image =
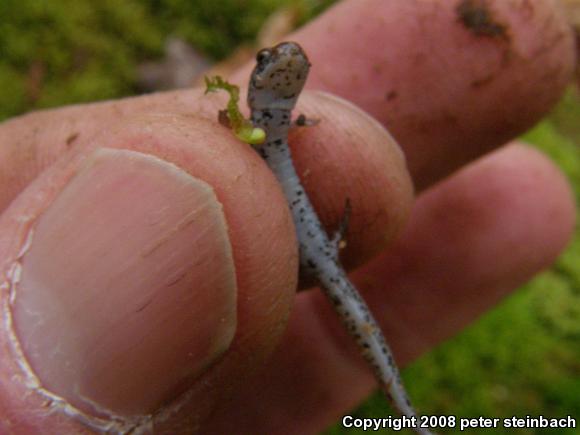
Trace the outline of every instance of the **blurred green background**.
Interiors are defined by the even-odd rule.
[[[35,0],[0,0],[0,120],[34,109],[127,96],[136,93],[136,67],[142,61],[162,58],[164,41],[168,35],[177,35],[213,59],[223,59],[241,43],[253,41],[265,18],[282,5],[291,4],[299,7],[301,20],[306,21],[331,4],[333,0],[223,0],[203,1],[181,0],[60,0],[51,2]],[[405,369],[403,375],[416,405],[426,414],[470,416],[510,416],[540,415],[558,417],[570,415],[580,419],[580,237],[578,230],[570,246],[553,267],[530,282],[466,330]],[[577,89],[571,88],[551,115],[525,135],[525,139],[547,153],[568,175],[577,198],[580,194],[580,102]],[[353,413],[357,416],[386,416],[386,404],[381,395],[375,395]],[[358,433],[358,430],[346,430],[337,425],[328,429],[327,434]],[[536,431],[520,429],[509,433],[532,434]],[[561,430],[541,430],[544,434],[565,432]],[[578,428],[565,433],[580,433]],[[473,429],[470,433],[484,433]]]

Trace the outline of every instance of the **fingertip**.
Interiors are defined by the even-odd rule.
[[[297,260],[293,226],[276,180],[253,152],[233,138],[230,132],[201,117],[170,114],[148,114],[129,119],[104,132],[91,144],[65,156],[31,183],[1,216],[0,248],[8,269],[11,259],[22,260],[21,287],[15,299],[15,319],[19,338],[27,341],[23,351],[48,392],[63,396],[68,405],[60,408],[55,400],[54,418],[44,424],[52,428],[67,418],[61,413],[79,405],[64,389],[77,390],[80,384],[67,385],[72,364],[47,364],[55,348],[72,352],[67,361],[78,361],[80,348],[67,345],[82,333],[102,339],[99,345],[90,346],[90,340],[81,340],[91,355],[80,367],[88,369],[116,354],[114,370],[108,364],[82,378],[88,381],[102,369],[101,379],[108,379],[122,367],[138,377],[137,384],[145,388],[133,404],[128,396],[128,376],[122,375],[95,399],[90,391],[78,390],[94,405],[105,405],[118,422],[129,414],[150,413],[161,402],[172,406],[172,395],[190,391],[180,398],[180,410],[162,425],[173,427],[183,424],[187,413],[202,418],[231,388],[271,352],[283,330],[296,287]],[[59,334],[38,334],[35,314],[31,318],[29,307],[38,315],[47,304],[33,305],[50,287],[49,307],[64,313],[68,305],[87,306],[84,315],[52,316],[57,324],[65,330],[63,339],[52,347],[50,340]],[[18,414],[22,421],[42,403],[42,396],[27,390],[30,386],[19,383],[24,376],[9,358],[3,358],[0,367],[1,376],[12,380],[14,391],[28,391],[28,395],[37,399],[22,405],[17,394],[5,401],[9,412]],[[211,293],[211,288],[223,274],[209,267],[210,276],[203,276],[203,264],[222,261],[211,242],[219,232],[230,247],[236,274],[222,290]],[[210,318],[224,333],[215,343],[201,346],[222,356],[210,362],[196,361],[196,351],[187,338],[207,332],[193,326],[179,313],[203,323]],[[127,316],[120,316],[118,334],[111,327],[101,328],[120,310],[129,310]],[[167,375],[174,378],[159,391],[152,392],[150,386]],[[38,230],[30,248],[23,250],[21,244],[31,230]],[[128,275],[134,263],[152,262],[133,277]],[[158,359],[183,362],[177,370],[168,370]],[[124,348],[112,352],[102,351],[109,340]],[[131,237],[140,229],[146,232],[162,230],[154,236]],[[72,273],[82,273],[67,287],[61,281]],[[139,358],[137,350],[145,347],[156,356]],[[160,340],[163,333],[182,326],[185,330]],[[0,346],[8,347],[8,331],[1,331]],[[226,310],[216,311],[206,305],[225,302]],[[195,299],[195,292],[208,285],[206,295]],[[113,264],[99,272],[99,264],[113,259]],[[138,376],[142,371],[154,370],[159,376]],[[150,318],[144,328],[133,328],[142,319]],[[186,283],[192,275],[202,286]],[[200,365],[201,370],[192,375],[188,368]],[[208,210],[204,224],[196,216]],[[2,292],[2,303],[9,304],[8,293]],[[41,231],[47,220],[51,221],[50,231]],[[83,189],[77,188],[78,180],[86,178]],[[62,427],[78,427],[72,420]],[[2,388],[0,394],[9,394],[11,388]],[[72,412],[93,423],[93,418]],[[174,376],[186,378],[176,385]],[[124,295],[129,287],[135,290],[132,295]],[[238,296],[231,298],[232,284]],[[90,311],[104,305],[110,309]],[[94,260],[80,261],[94,254]],[[194,177],[199,183],[185,182]],[[146,297],[152,285],[152,298]],[[232,330],[231,319],[238,324]]]
[[[490,171],[485,177],[492,186],[497,183],[500,188],[509,184],[510,190],[506,192],[506,202],[497,205],[507,212],[519,217],[512,219],[506,218],[507,222],[514,222],[513,227],[508,227],[505,231],[516,231],[518,226],[526,227],[531,232],[530,227],[534,226],[533,236],[530,240],[536,242],[536,249],[529,247],[530,251],[537,253],[542,260],[538,264],[538,268],[546,267],[552,263],[569,241],[575,227],[576,211],[574,196],[569,181],[559,167],[541,151],[521,141],[514,141],[504,148],[482,160],[476,171]]]
[[[344,212],[346,199],[352,204],[352,216],[347,237],[347,247],[344,260],[348,266],[360,264],[384,248],[395,237],[406,221],[413,201],[413,185],[407,169],[405,158],[399,146],[386,129],[362,110],[344,99],[324,92],[306,92],[301,96],[296,112],[321,121],[313,127],[303,128],[297,127],[291,132],[290,139],[294,162],[304,185],[322,221],[330,232],[337,228]]]
[[[569,184],[559,169],[542,153],[521,143],[514,143],[479,159],[420,195],[405,231],[390,250],[357,272],[355,280],[375,303],[380,312],[388,313],[386,326],[395,334],[404,332],[409,336],[397,344],[402,360],[412,359],[434,344],[456,332],[515,289],[552,264],[570,240],[575,220],[575,207]],[[388,302],[384,297],[385,290],[389,296]]]
[[[238,312],[239,326],[237,337],[246,349],[236,351],[243,353],[253,351],[258,355],[268,353],[282,329],[289,310],[296,286],[297,258],[294,227],[287,209],[285,199],[273,175],[250,146],[239,141],[230,130],[220,125],[205,113],[200,116],[177,114],[154,113],[143,115],[122,127],[122,136],[116,134],[109,139],[110,146],[134,148],[142,152],[158,155],[212,186],[223,208],[235,263],[238,288]]]

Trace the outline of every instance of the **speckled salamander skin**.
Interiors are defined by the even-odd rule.
[[[287,41],[272,48],[261,50],[257,56],[257,64],[251,76],[247,100],[251,110],[251,119],[255,126],[260,127],[266,132],[266,142],[256,148],[276,176],[287,199],[295,225],[299,247],[301,273],[314,274],[350,333],[356,340],[364,357],[373,368],[380,384],[393,407],[401,414],[410,417],[416,416],[401,381],[399,373],[391,352],[378,325],[357,290],[348,278],[339,260],[339,243],[342,235],[338,234],[331,239],[327,235],[305,191],[294,167],[288,142],[288,133],[291,126],[291,114],[308,75],[310,64],[306,55],[298,44]],[[415,429],[418,434],[430,434],[426,429]]]

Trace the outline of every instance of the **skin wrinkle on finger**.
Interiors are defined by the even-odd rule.
[[[556,167],[543,154],[522,145],[513,145],[493,153],[432,188],[419,198],[409,225],[399,240],[390,250],[353,274],[353,279],[369,301],[392,343],[397,356],[404,364],[467,325],[513,289],[550,264],[568,241],[574,226],[574,206],[569,185]],[[302,434],[317,433],[340,416],[339,412],[354,408],[371,390],[373,382],[350,338],[344,333],[331,309],[318,291],[299,294],[289,327],[278,349],[262,374],[250,380],[230,403],[205,424],[209,434],[228,433],[232,428],[229,422],[236,421],[236,433],[286,433],[288,427],[299,427]],[[297,379],[304,379],[310,388],[304,391]],[[446,250],[444,244],[448,238],[454,242]],[[321,322],[324,330],[310,331]],[[319,406],[327,400],[332,403],[333,407]],[[443,213],[451,220],[451,224],[440,218]],[[449,202],[439,202],[439,197],[447,197]],[[452,312],[446,304],[454,300]],[[433,237],[439,240],[433,247]],[[514,252],[513,246],[523,247]],[[466,256],[472,248],[477,251]],[[402,323],[404,328],[392,327]],[[482,219],[489,223],[482,227]],[[303,361],[317,361],[311,365]]]

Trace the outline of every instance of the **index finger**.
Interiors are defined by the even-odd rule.
[[[493,0],[483,1],[463,0],[440,2],[436,0],[399,1],[361,0],[341,2],[318,19],[290,36],[304,47],[313,65],[307,87],[336,94],[356,104],[383,124],[404,149],[416,187],[422,189],[444,177],[461,166],[524,132],[545,115],[571,80],[575,59],[573,34],[557,2],[549,0]],[[247,67],[236,76],[241,82],[247,80],[249,72]]]

